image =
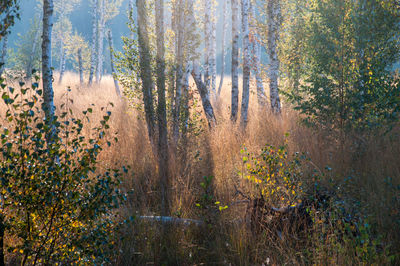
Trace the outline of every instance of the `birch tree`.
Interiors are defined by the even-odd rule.
[[[50,125],[53,121],[55,109],[54,102],[54,93],[52,84],[53,76],[51,62],[52,53],[51,52],[52,33],[53,21],[53,13],[54,9],[53,0],[43,0],[43,18],[42,51],[42,71],[43,93],[43,100],[42,109],[44,110],[46,123]],[[53,131],[50,136],[47,136],[48,142],[52,142],[52,140],[55,136],[56,132]]]
[[[146,8],[146,0],[136,0],[137,11],[138,17],[138,35],[139,55],[139,59],[140,75],[142,82],[142,90],[144,107],[146,123],[147,123],[148,135],[153,147],[154,147],[155,139],[154,111],[153,98],[154,84],[152,78],[151,62],[150,45],[148,29],[147,15]]]
[[[252,52],[253,56],[252,57],[253,66],[252,66],[254,74],[256,80],[257,96],[259,108],[265,106],[266,102],[266,97],[264,88],[263,81],[261,74],[261,52],[262,54],[261,45],[261,39],[257,27],[256,6],[250,0],[250,9],[249,13],[252,17],[249,19],[249,23],[251,38],[251,42],[253,51]]]
[[[234,123],[237,119],[238,107],[238,99],[239,95],[238,88],[238,71],[239,59],[238,61],[239,53],[239,49],[238,45],[239,39],[238,24],[239,26],[238,10],[239,0],[231,0],[232,18],[232,52],[231,75],[232,79],[231,102],[231,119]]]
[[[200,95],[204,112],[206,116],[209,127],[210,128],[214,127],[216,123],[216,119],[214,113],[212,105],[210,101],[210,97],[209,90],[206,86],[205,82],[203,82],[201,78],[201,74],[199,69],[198,56],[198,45],[195,39],[197,35],[196,29],[197,27],[196,19],[194,15],[194,0],[188,0],[188,20],[186,24],[188,29],[193,34],[191,38],[188,39],[188,45],[190,48],[190,54],[189,59],[190,63],[188,69],[191,69],[191,74],[196,84],[197,89]]]
[[[98,0],[93,0],[92,3],[92,11],[91,9],[92,15],[92,31],[91,50],[91,64],[89,78],[88,85],[92,84],[95,71],[96,67],[96,58],[97,60],[96,51],[97,29],[97,24],[98,26],[97,20]]]
[[[99,2],[99,8],[98,15],[99,13],[98,32],[98,40],[97,38],[98,43],[97,47],[98,47],[97,53],[97,57],[96,78],[96,83],[100,83],[101,78],[103,71],[103,48],[104,40],[105,20],[105,0],[98,0]]]
[[[115,69],[114,66],[113,49],[113,44],[112,33],[110,29],[107,31],[108,43],[109,43],[110,59],[111,72],[113,77],[115,89],[118,96],[120,97],[122,96],[120,90],[117,78],[116,77]]]
[[[211,19],[212,21],[211,12],[211,8],[212,6],[211,1],[213,0],[203,0],[204,8],[204,20],[203,25],[204,23],[204,57],[204,82],[208,90],[210,87],[210,83],[211,65],[211,61],[210,63],[211,57],[211,50],[212,34],[212,30]]]
[[[248,107],[249,103],[250,83],[250,56],[249,25],[249,0],[242,0],[242,25],[243,57],[243,84],[242,95],[241,114],[240,123],[243,130],[246,126],[248,121]]]
[[[267,12],[268,34],[268,53],[270,61],[268,73],[269,79],[270,96],[271,106],[272,112],[278,114],[281,112],[281,106],[279,94],[279,90],[278,83],[280,62],[278,57],[277,50],[279,39],[281,19],[281,5],[280,0],[270,0],[267,5]]]
[[[218,96],[220,95],[222,88],[224,79],[225,71],[225,46],[226,33],[228,18],[228,13],[227,4],[229,0],[225,0],[223,6],[223,19],[222,30],[221,51],[222,55],[221,62],[221,76],[219,85],[218,90]]]
[[[78,50],[78,61],[79,69],[80,85],[82,86],[84,82],[83,75],[83,71],[82,54],[82,50],[80,47]]]
[[[164,32],[164,0],[157,0],[155,5],[157,40],[156,38],[157,46],[157,53],[156,57],[157,65],[157,92],[158,100],[157,111],[158,133],[158,154],[159,176],[162,191],[161,200],[162,204],[161,209],[161,215],[165,216],[169,214],[168,197],[169,176],[168,163],[169,159],[168,152],[168,139],[166,103],[165,93],[166,91],[165,84],[166,80],[165,73],[165,55]]]
[[[7,51],[8,39],[8,35],[9,34],[5,35],[2,41],[3,41],[2,50],[0,60],[0,78],[3,73],[5,68],[6,59]]]
[[[214,95],[216,94],[216,76],[217,72],[216,63],[216,23],[217,21],[216,8],[214,4],[213,5],[214,1],[212,1],[211,4],[211,21],[210,19],[211,25],[211,37],[210,54],[209,58],[210,68],[210,82],[211,90]]]

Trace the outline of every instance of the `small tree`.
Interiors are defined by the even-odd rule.
[[[6,110],[2,117],[0,153],[1,160],[0,167],[0,223],[0,243],[4,242],[5,236],[10,237],[15,241],[6,244],[4,250],[17,256],[21,261],[21,265],[29,264],[49,265],[62,262],[64,264],[100,264],[109,260],[108,253],[112,251],[112,235],[117,225],[111,209],[117,208],[123,196],[118,190],[120,170],[110,169],[102,173],[97,170],[98,156],[104,144],[111,144],[106,138],[106,132],[109,127],[107,123],[111,113],[107,111],[99,125],[92,132],[92,136],[82,136],[83,120],[72,117],[68,99],[62,107],[62,112],[59,117],[55,116],[51,123],[43,123],[41,109],[38,103],[43,91],[38,89],[38,83],[33,83],[32,88],[24,88],[22,82],[20,91],[16,91],[12,88],[5,89],[5,85],[1,79],[2,97]],[[57,137],[48,142],[46,137],[55,129]],[[89,107],[83,114],[85,120],[92,111]],[[4,252],[0,259],[4,264]]]

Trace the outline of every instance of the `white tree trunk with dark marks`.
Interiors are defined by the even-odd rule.
[[[88,84],[91,85],[93,81],[93,79],[95,72],[97,63],[96,62],[97,55],[96,54],[97,27],[98,23],[97,19],[98,5],[98,0],[93,0],[92,20],[92,33],[91,52],[91,62],[89,78]]]
[[[279,94],[278,80],[279,76],[279,70],[280,64],[277,52],[277,48],[279,39],[281,18],[281,7],[280,0],[269,0],[267,8],[268,32],[268,52],[270,61],[268,73],[269,77],[270,99],[272,112],[279,114],[281,111],[281,106]]]
[[[79,69],[80,85],[82,86],[84,82],[83,73],[82,55],[82,50],[80,47],[78,50],[78,65]]]
[[[211,0],[203,0],[204,6],[204,55],[205,59],[204,66],[204,82],[208,90],[209,88],[210,90],[211,80],[211,55],[212,35],[212,24],[211,20],[212,20],[211,14],[212,10],[211,9],[212,7]]]
[[[210,53],[209,59],[210,71],[210,86],[211,90],[214,95],[216,94],[216,76],[217,72],[216,61],[216,23],[217,21],[216,8],[214,4],[213,5],[214,1],[212,1],[211,4],[211,8],[210,13],[211,11],[211,17],[210,21],[211,25],[210,24],[211,32]]]
[[[110,59],[111,72],[114,80],[114,84],[117,95],[120,97],[122,96],[121,93],[115,71],[114,65],[113,50],[113,46],[112,33],[110,29],[107,31],[108,43],[109,43]]]
[[[234,123],[237,119],[238,109],[238,99],[239,95],[238,86],[238,69],[239,63],[238,59],[239,55],[239,34],[238,30],[239,22],[239,14],[238,10],[239,0],[231,0],[232,18],[232,60],[231,71],[232,81],[231,104],[231,119]]]
[[[203,83],[201,79],[201,75],[197,63],[193,63],[192,75],[195,82],[201,98],[203,109],[205,113],[208,123],[209,127],[212,128],[216,125],[216,121],[214,113],[213,108],[210,101],[209,91],[206,86],[205,83]]]
[[[250,31],[253,37],[252,39],[253,57],[253,70],[256,81],[257,94],[257,98],[259,107],[265,106],[267,100],[266,97],[264,88],[263,81],[261,74],[261,51],[262,53],[261,46],[261,39],[258,33],[257,28],[256,14],[256,10],[254,6],[250,0],[250,9],[249,13],[251,14],[250,25]]]
[[[105,22],[105,0],[99,0],[99,14],[98,35],[98,43],[97,58],[96,79],[96,83],[100,83],[103,73],[103,56],[104,42]]]
[[[198,48],[196,42],[193,40],[189,40],[188,46],[193,52],[188,59],[192,61],[188,65],[187,70],[190,74],[190,70],[201,98],[203,109],[207,119],[210,128],[215,127],[216,121],[214,113],[213,108],[210,101],[209,90],[206,86],[206,84],[202,81],[201,76],[200,68],[197,62],[198,58],[197,57],[197,50]],[[188,18],[187,25],[191,31],[196,32],[196,20],[194,16],[194,4],[195,0],[188,0],[188,11],[189,13]]]
[[[8,34],[6,34],[3,38],[3,43],[1,55],[0,60],[0,78],[3,73],[5,69],[6,57],[7,53],[8,39]]]
[[[227,23],[228,19],[227,18],[228,14],[227,3],[229,0],[225,0],[224,2],[223,9],[223,23],[222,38],[221,43],[222,47],[221,50],[222,55],[221,66],[221,76],[219,85],[218,90],[218,96],[220,95],[222,88],[224,79],[225,71],[225,45],[226,33]]]
[[[246,126],[248,121],[248,111],[250,88],[250,70],[251,72],[250,64],[251,66],[250,57],[250,52],[249,29],[249,0],[242,0],[242,26],[243,58],[243,82],[241,110],[241,114],[240,123],[243,130]]]
[[[53,12],[54,6],[52,0],[43,0],[43,23],[42,46],[42,71],[43,93],[43,101],[42,108],[45,114],[45,120],[47,124],[51,124],[54,118],[55,107],[54,104],[54,93],[52,84],[53,76],[51,62],[51,48],[53,20]],[[52,142],[56,134],[55,128],[47,137],[48,144]]]

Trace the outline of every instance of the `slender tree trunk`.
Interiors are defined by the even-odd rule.
[[[214,5],[212,0],[211,5],[211,9],[210,11],[212,15],[211,16],[210,20],[211,26],[210,24],[211,32],[210,55],[209,57],[210,71],[210,82],[211,90],[215,97],[216,93],[216,76],[217,72],[216,63],[216,22],[217,18],[216,13],[216,9]]]
[[[0,61],[0,78],[3,73],[5,68],[6,58],[7,52],[8,38],[8,34],[6,34],[3,38],[3,43],[1,56]]]
[[[156,10],[157,50],[157,88],[158,102],[157,109],[158,133],[158,155],[159,177],[161,183],[162,197],[161,215],[165,216],[169,214],[168,193],[169,182],[168,165],[168,136],[166,112],[166,102],[165,93],[166,89],[165,84],[166,79],[165,74],[165,60],[164,31],[164,0],[156,0]]]
[[[154,147],[155,141],[154,112],[153,97],[154,84],[152,79],[151,60],[150,47],[148,31],[146,5],[146,0],[136,0],[137,11],[138,15],[138,34],[139,56],[140,74],[142,82],[142,88],[144,107],[146,121],[148,129],[148,133],[151,144],[152,142],[152,147]]]
[[[176,21],[175,20],[176,44],[176,77],[176,82],[175,89],[176,87],[175,98],[174,110],[173,131],[173,135],[174,143],[177,144],[179,139],[180,123],[181,119],[182,97],[184,90],[184,55],[184,27],[185,29],[184,20],[184,0],[178,0],[177,5],[175,17]]]
[[[224,79],[225,71],[225,41],[226,37],[227,19],[228,11],[227,6],[227,2],[230,0],[226,0],[224,1],[223,12],[223,23],[222,38],[221,43],[222,47],[221,50],[222,55],[221,66],[221,76],[219,85],[218,90],[218,96],[220,95],[222,88]]]
[[[241,114],[240,123],[242,128],[245,129],[248,121],[248,107],[249,103],[250,83],[250,54],[249,27],[249,23],[248,18],[249,14],[249,0],[242,0],[242,33],[243,39],[242,37],[243,45],[243,84],[241,110]]]
[[[99,10],[99,18],[98,39],[98,44],[97,59],[96,80],[97,83],[100,83],[103,73],[103,54],[104,40],[105,20],[105,0],[98,0],[100,1]]]
[[[270,61],[269,72],[268,70],[269,78],[270,98],[272,111],[278,115],[281,111],[281,107],[279,95],[279,89],[278,85],[279,71],[280,64],[277,52],[277,47],[279,39],[280,29],[281,13],[281,9],[280,0],[270,0],[267,7],[268,31],[268,52]]]
[[[60,61],[59,72],[60,74],[58,83],[61,84],[62,82],[63,77],[65,72],[65,63],[66,51],[63,44],[63,41],[61,41],[60,48]]]
[[[203,108],[204,111],[208,122],[209,127],[212,128],[216,125],[216,121],[212,105],[211,104],[209,95],[209,91],[206,86],[203,82],[202,83],[201,76],[198,65],[195,62],[193,65],[192,75],[195,82],[198,90],[201,97]]]
[[[41,33],[40,29],[42,17],[42,13],[41,12],[38,21],[38,25],[34,38],[32,45],[31,52],[29,56],[29,59],[26,70],[26,79],[29,80],[30,80],[32,76],[33,64],[34,59],[36,51],[36,48],[39,42],[40,34]]]
[[[91,85],[93,81],[94,74],[96,69],[97,62],[96,61],[97,56],[96,53],[96,49],[97,31],[97,27],[98,23],[97,19],[98,5],[98,0],[93,0],[92,20],[92,34],[91,53],[91,64],[89,78],[88,85]]]
[[[205,82],[202,81],[201,77],[201,73],[199,69],[199,65],[196,61],[197,59],[195,54],[198,48],[198,46],[192,38],[188,43],[189,49],[195,52],[190,55],[189,60],[191,60],[193,65],[192,66],[189,62],[187,70],[191,70],[192,76],[196,84],[197,89],[200,95],[204,111],[210,128],[214,127],[216,121],[212,105],[211,104],[209,94],[209,90],[206,86]],[[194,14],[194,4],[195,0],[188,0],[188,17],[187,26],[195,35],[197,25],[196,20]]]
[[[51,40],[52,40],[51,36],[53,24],[53,8],[54,10],[53,0],[43,0],[43,18],[42,51],[42,71],[43,93],[43,101],[42,108],[44,111],[46,124],[47,123],[51,125],[54,118],[55,107],[54,104],[54,93],[52,84],[53,76],[51,62]],[[47,142],[50,143],[53,141],[56,135],[55,129],[53,129],[47,137],[46,135]]]
[[[5,218],[3,214],[0,214],[0,266],[4,266],[5,264],[4,244],[5,229],[4,218]],[[6,38],[7,34],[4,38]]]
[[[78,50],[78,61],[79,69],[80,85],[82,86],[84,82],[83,76],[83,72],[82,55],[82,50],[80,47]]]
[[[210,84],[211,64],[210,59],[211,53],[212,29],[211,22],[211,9],[212,7],[211,0],[203,0],[204,6],[204,39],[205,37],[204,44],[205,51],[204,54],[205,58],[204,67],[204,82],[208,90],[209,88],[210,90]]]
[[[252,42],[253,54],[253,69],[256,81],[257,92],[258,106],[261,107],[265,106],[266,102],[266,97],[262,78],[261,73],[261,42],[260,37],[257,31],[256,16],[255,8],[251,1],[250,2],[250,10],[249,12],[251,15],[250,23],[251,21],[250,27],[252,34],[253,38]]]
[[[108,30],[107,34],[109,46],[110,54],[110,61],[111,71],[114,81],[115,89],[118,96],[120,97],[122,96],[121,93],[119,86],[118,81],[116,77],[116,74],[114,66],[113,49],[113,43],[111,30]]]
[[[238,59],[239,55],[239,51],[238,47],[239,37],[238,28],[239,20],[238,16],[239,16],[238,8],[239,0],[231,0],[232,18],[232,61],[231,70],[232,82],[231,105],[231,119],[234,123],[237,119],[238,107],[238,99],[239,95],[238,88],[238,69],[239,61]]]

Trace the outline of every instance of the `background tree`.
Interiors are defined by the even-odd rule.
[[[241,114],[240,123],[242,128],[245,129],[248,121],[248,110],[250,91],[250,71],[251,73],[250,64],[251,64],[250,59],[250,51],[249,28],[249,16],[250,0],[242,0],[242,31],[243,53],[243,84],[242,95]]]
[[[9,27],[13,26],[15,22],[15,19],[19,19],[20,18],[19,13],[19,1],[17,0],[4,0],[0,2],[0,40],[5,36],[7,35],[7,30],[8,32]]]
[[[271,0],[266,4],[267,8],[268,38],[268,45],[269,65],[268,73],[269,79],[270,98],[271,104],[271,110],[278,115],[281,111],[281,106],[279,94],[279,87],[278,82],[280,70],[280,63],[278,55],[278,45],[280,34],[280,27],[282,22],[281,11],[281,0]]]
[[[320,1],[309,5],[310,14],[305,24],[308,25],[304,40],[304,51],[307,59],[303,78],[305,82],[300,85],[298,92],[293,89],[291,99],[297,109],[307,115],[306,122],[310,124],[342,132],[354,129],[360,130],[382,126],[393,119],[397,119],[395,114],[398,107],[398,84],[395,77],[390,69],[399,57],[399,17],[394,9],[388,8],[380,1]]]
[[[232,83],[231,98],[231,120],[235,122],[237,120],[238,106],[239,91],[238,90],[238,82],[239,52],[239,33],[238,29],[239,25],[239,9],[238,11],[239,0],[231,0],[232,18],[232,51],[231,74]]]

